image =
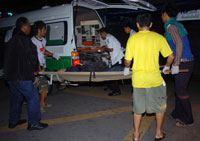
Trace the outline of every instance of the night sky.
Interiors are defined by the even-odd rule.
[[[11,3],[1,3],[0,6],[0,11],[3,12],[7,12],[20,13],[22,12],[35,10],[47,5],[49,6],[53,6],[60,5],[65,3],[69,3],[72,1],[70,0],[21,0],[19,1],[11,1]],[[200,0],[146,0],[155,6],[159,9],[162,7],[165,2],[174,1],[176,2],[179,8],[179,9],[184,10],[189,10],[193,9],[200,8]],[[110,3],[118,3],[121,1],[119,0],[104,0],[105,2]]]

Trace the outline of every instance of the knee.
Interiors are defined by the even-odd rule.
[[[189,96],[187,95],[183,96],[179,96],[178,95],[179,99],[184,100],[189,99]]]

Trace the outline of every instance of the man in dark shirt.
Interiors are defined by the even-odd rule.
[[[28,105],[28,125],[27,129],[30,130],[40,130],[45,128],[48,127],[48,124],[40,123],[41,118],[40,107],[40,103],[39,96],[36,90],[33,85],[34,73],[34,72],[38,72],[38,63],[37,52],[36,48],[29,37],[30,29],[30,23],[27,18],[23,17],[21,17],[17,19],[16,24],[17,31],[16,33],[8,43],[6,48],[5,55],[4,64],[5,78],[8,82],[11,94],[10,97],[10,108],[9,123],[8,127],[13,128],[20,124],[22,124],[26,122],[26,120],[20,120],[22,105],[24,96],[26,100]]]

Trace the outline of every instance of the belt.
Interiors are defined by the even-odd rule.
[[[185,63],[186,62],[190,62],[195,60],[193,59],[181,59],[181,62]]]

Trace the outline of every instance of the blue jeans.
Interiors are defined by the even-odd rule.
[[[40,102],[39,95],[34,86],[32,81],[8,81],[8,82],[10,89],[11,94],[10,97],[10,110],[9,119],[9,123],[14,124],[16,124],[20,119],[22,107],[23,102],[24,98],[25,98],[27,102],[28,120],[28,124],[38,124],[41,118],[40,107]]]

